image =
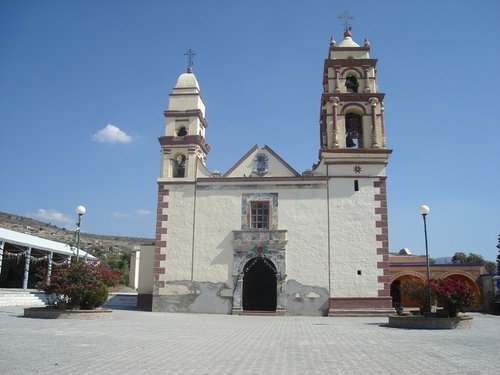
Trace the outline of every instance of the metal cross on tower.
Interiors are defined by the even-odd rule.
[[[188,69],[192,67],[193,65],[193,56],[197,55],[196,54],[192,49],[190,49],[183,55],[188,56]]]
[[[344,27],[346,32],[351,30],[352,29],[351,22],[349,22],[355,18],[346,10],[345,10],[343,14],[337,17],[339,19],[343,20]]]

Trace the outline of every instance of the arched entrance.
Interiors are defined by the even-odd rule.
[[[276,267],[271,260],[261,257],[256,257],[248,261],[244,266],[243,279],[243,310],[266,311],[276,311],[277,301],[277,286]]]
[[[406,282],[421,280],[421,278],[415,275],[409,274],[405,274],[400,276],[393,280],[390,287],[391,295],[393,302],[393,307],[397,303],[401,303],[405,307],[420,307],[420,302],[412,300],[409,296],[405,295],[401,290],[401,285]]]
[[[466,284],[474,293],[476,297],[476,300],[475,305],[468,308],[467,311],[472,311],[476,310],[480,307],[481,293],[480,289],[474,280],[470,277],[466,275],[462,274],[455,273],[452,273],[445,275],[444,279],[453,280],[461,282]],[[438,303],[438,307],[442,305]]]

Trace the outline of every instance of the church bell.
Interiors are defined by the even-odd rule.
[[[349,148],[355,147],[356,145],[351,135],[348,135],[346,138],[346,147]]]

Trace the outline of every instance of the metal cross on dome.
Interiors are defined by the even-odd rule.
[[[344,28],[345,26],[345,31],[349,31],[352,29],[351,22],[349,22],[355,18],[346,10],[345,10],[343,14],[337,17],[339,19],[343,20]]]
[[[193,65],[193,56],[197,55],[196,54],[192,49],[190,49],[183,55],[188,56],[188,69],[192,67]]]

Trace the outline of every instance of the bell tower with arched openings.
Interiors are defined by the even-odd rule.
[[[353,41],[350,26],[345,32],[343,41],[338,44],[331,37],[328,56],[324,63],[323,92],[321,100],[320,129],[320,158],[335,158],[334,154],[347,152],[353,155],[377,150],[386,150],[386,140],[384,120],[384,108],[383,104],[384,94],[378,91],[376,72],[377,60],[369,58],[370,44],[366,38],[362,47]],[[384,151],[381,154],[391,153]]]
[[[180,75],[172,92],[169,96],[169,103],[168,108],[164,113],[166,121],[165,135],[159,138],[162,149],[160,179],[172,179],[176,180],[183,179],[194,180],[198,175],[199,164],[205,166],[206,156],[210,150],[210,146],[205,142],[205,131],[208,125],[205,115],[205,105],[201,96],[199,84],[190,66],[186,72]]]
[[[327,58],[324,63],[323,87],[320,112],[320,138],[319,161],[310,172],[311,176],[327,178],[328,184],[328,225],[330,276],[330,316],[361,308],[376,311],[391,308],[389,275],[388,228],[386,185],[386,167],[391,150],[387,149],[384,119],[384,94],[378,91],[376,71],[377,60],[370,57],[370,44],[366,38],[362,46],[353,40],[350,26],[346,23],[343,40],[339,44],[331,37]]]

